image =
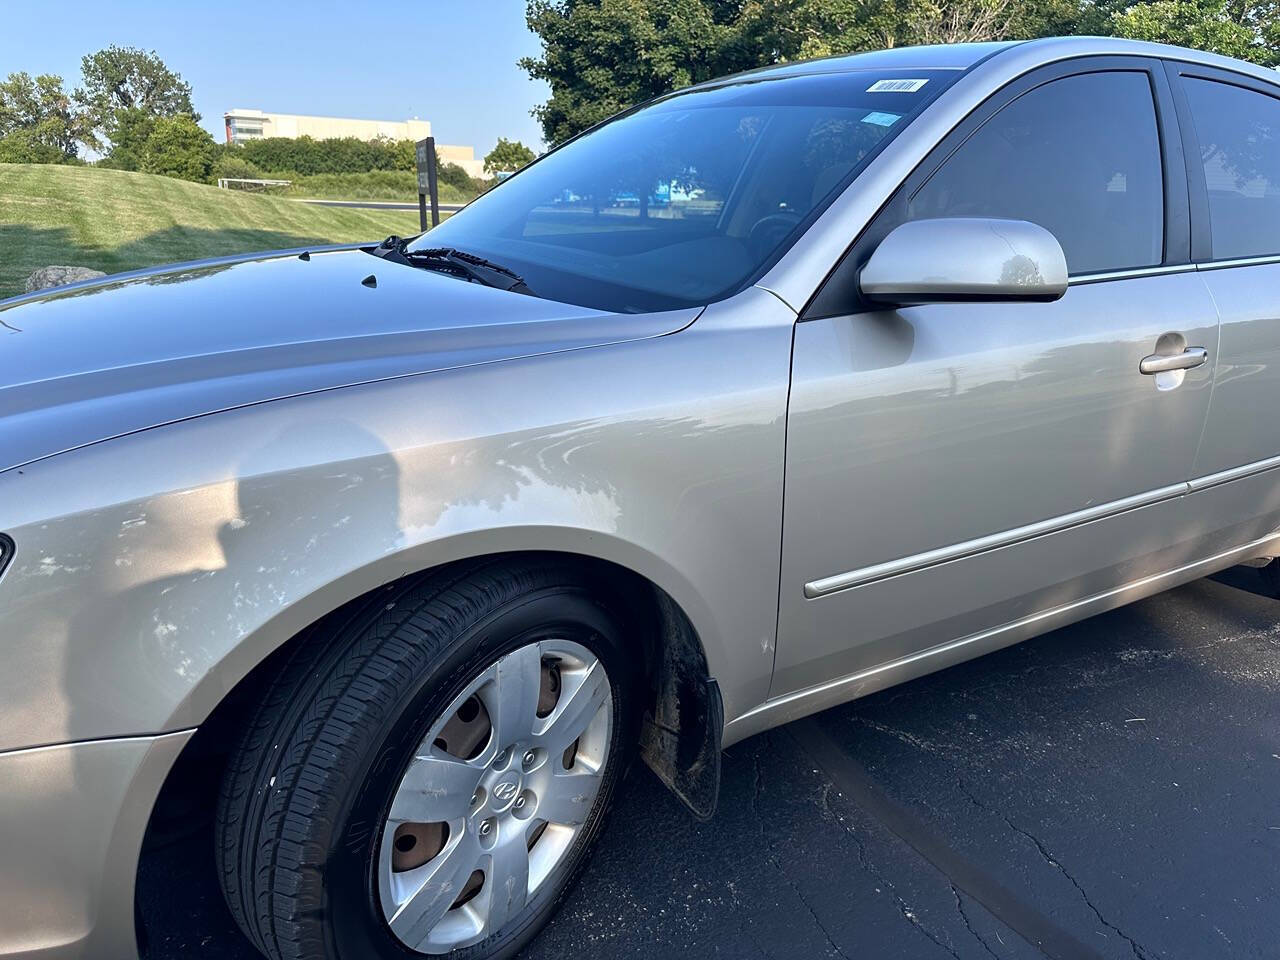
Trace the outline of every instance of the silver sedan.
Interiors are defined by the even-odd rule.
[[[1264,566],[1276,584],[1280,531],[1280,94],[1275,72],[1191,50],[1084,38],[892,51],[781,66],[694,87],[631,110],[556,149],[424,236],[355,248],[281,252],[139,272],[0,303],[0,958],[135,956],[134,882],[141,850],[177,818],[201,825],[185,842],[212,845],[226,902],[245,935],[269,958],[509,957],[538,932],[576,875],[636,754],[701,818],[715,811],[722,748],[757,732],[1241,562]]]

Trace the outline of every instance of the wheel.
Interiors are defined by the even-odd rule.
[[[618,622],[594,587],[565,564],[492,563],[388,589],[303,641],[271,686],[233,754],[220,792],[216,825],[218,866],[226,900],[239,926],[267,957],[345,960],[441,955],[472,959],[512,956],[544,925],[585,860],[636,740],[632,666]]]
[[[1268,565],[1260,569],[1260,573],[1272,596],[1280,598],[1280,558],[1272,560]]]

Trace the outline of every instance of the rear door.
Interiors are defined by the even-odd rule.
[[[772,697],[846,677],[850,696],[881,666],[963,638],[1016,639],[1045,611],[1063,609],[1157,570],[1184,533],[1174,501],[1185,489],[1209,403],[1212,362],[1165,378],[1139,372],[1144,356],[1217,345],[1215,307],[1189,261],[1188,203],[1180,143],[1160,122],[1174,115],[1163,65],[1135,58],[1103,58],[1046,68],[1005,88],[946,139],[893,197],[806,312],[795,333],[788,434],[779,640]],[[904,219],[984,215],[1032,220],[1056,234],[1066,253],[1072,283],[1062,300],[1049,304],[940,304],[884,311],[858,300],[853,279],[879,239]]]
[[[1231,470],[1238,477],[1280,466],[1274,459],[1280,455],[1280,87],[1245,76],[1190,64],[1170,64],[1182,116],[1191,187],[1194,232],[1192,251],[1222,319],[1217,377],[1204,438],[1194,470],[1197,481]],[[1262,514],[1262,499],[1280,479],[1255,493]]]

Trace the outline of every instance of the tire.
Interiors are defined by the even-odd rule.
[[[497,668],[557,643],[585,651],[608,675],[591,728],[603,759],[591,782],[599,784],[570,840],[556,840],[554,864],[522,907],[478,941],[442,949],[445,956],[475,960],[512,956],[544,926],[580,870],[608,810],[637,738],[636,667],[623,643],[623,630],[603,599],[607,594],[567,564],[498,561],[468,565],[394,585],[345,610],[299,643],[268,690],[230,759],[219,797],[214,842],[220,879],[230,911],[248,938],[271,960],[356,960],[420,956],[392,928],[385,893],[388,850],[399,850],[401,825],[390,848],[393,797],[399,803],[409,764],[421,763],[427,735],[459,698]],[[514,787],[491,779],[504,774],[486,770],[492,801]],[[478,827],[468,818],[456,833],[479,844]],[[504,839],[516,811],[508,808],[501,828]],[[543,689],[551,660],[539,659]],[[491,741],[498,740],[498,722],[490,720]],[[500,684],[479,687],[492,699]],[[530,862],[541,835],[528,841]],[[456,902],[446,917],[461,917]]]

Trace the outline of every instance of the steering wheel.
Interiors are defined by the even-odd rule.
[[[774,249],[801,221],[801,216],[793,211],[780,211],[763,216],[752,225],[748,233],[747,242],[752,251],[758,258],[762,258]]]

